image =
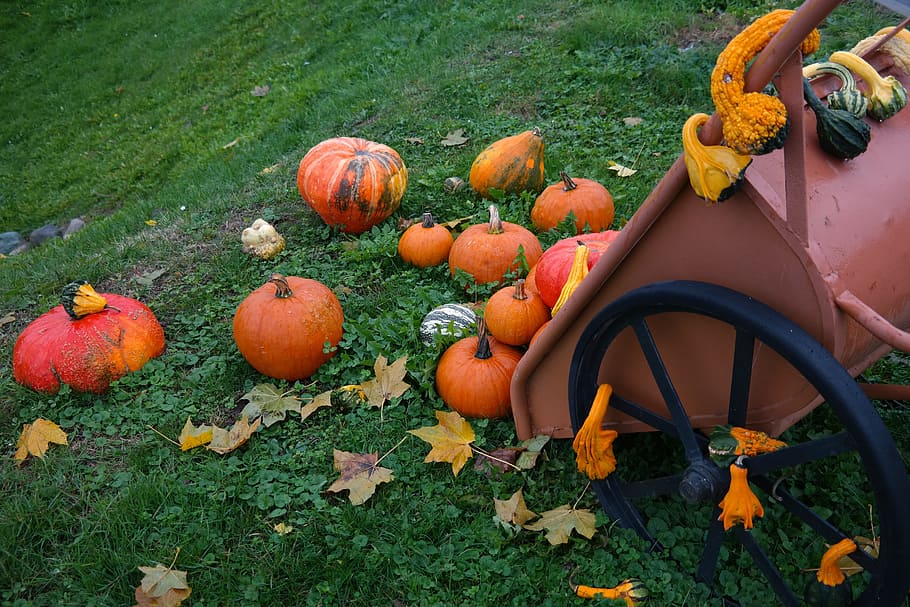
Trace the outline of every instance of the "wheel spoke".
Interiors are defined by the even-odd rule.
[[[708,585],[712,585],[718,558],[720,548],[723,542],[724,534],[723,524],[719,517],[721,510],[715,506],[713,510],[711,522],[707,534],[705,545],[696,575],[696,579]]]
[[[755,564],[767,580],[778,597],[786,607],[800,607],[800,602],[784,580],[779,571],[749,531],[745,530],[738,524],[734,529],[734,533],[737,539],[750,554]]]
[[[735,339],[729,408],[728,413],[728,423],[735,426],[746,426],[749,394],[751,383],[754,355],[755,338],[752,334],[743,330],[737,330]]]
[[[756,475],[765,475],[771,472],[787,468],[793,468],[799,465],[849,452],[855,449],[852,439],[846,432],[842,432],[822,438],[786,447],[776,451],[755,456],[749,458],[748,465],[750,472]]]
[[[675,474],[662,477],[627,483],[623,486],[623,493],[630,499],[636,499],[666,495],[677,495],[679,491],[679,484],[683,476],[682,474]]]
[[[703,456],[694,432],[689,422],[688,415],[677,393],[651,333],[644,319],[639,317],[632,325],[640,345],[669,412],[678,431],[677,436],[683,445],[686,456],[689,461],[697,461]]]
[[[679,430],[672,421],[654,413],[648,409],[638,404],[623,398],[614,393],[610,401],[610,407],[638,420],[675,439],[680,440]],[[709,438],[701,434],[695,433],[694,438],[699,446],[699,453],[706,453]]]

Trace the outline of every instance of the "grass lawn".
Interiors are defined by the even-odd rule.
[[[446,409],[434,387],[436,362],[446,342],[423,346],[416,328],[430,308],[448,302],[481,301],[493,291],[487,286],[466,293],[443,266],[422,270],[407,265],[396,255],[401,223],[430,209],[440,221],[484,222],[487,203],[469,188],[450,193],[442,185],[452,175],[466,180],[474,157],[492,141],[536,127],[544,133],[547,183],[555,183],[561,170],[604,183],[616,201],[615,229],[623,226],[681,152],[680,129],[688,115],[712,110],[708,79],[722,46],[752,19],[786,2],[706,1],[447,2],[434,0],[263,2],[208,0],[160,3],[43,0],[0,4],[0,232],[30,230],[82,216],[87,227],[0,263],[0,607],[131,606],[145,566],[170,565],[187,573],[193,607],[252,605],[561,605],[585,603],[573,597],[568,579],[607,587],[633,576],[645,581],[656,606],[721,606],[725,594],[745,605],[768,605],[768,584],[736,542],[726,542],[712,588],[693,580],[703,545],[709,510],[692,510],[681,500],[649,500],[640,507],[665,548],[661,553],[605,515],[576,465],[570,441],[548,441],[533,469],[504,473],[469,462],[456,477],[448,463],[424,463],[430,446],[408,431],[436,424],[435,412]],[[12,380],[12,345],[25,326],[57,303],[63,286],[75,279],[146,302],[166,330],[167,351],[102,394],[37,394]],[[306,382],[273,381],[253,370],[237,350],[230,331],[234,310],[274,272],[320,280],[336,293],[345,312],[344,335],[336,355]],[[361,235],[347,235],[326,226],[301,200],[295,181],[298,162],[313,145],[335,136],[357,136],[395,147],[409,169],[408,189],[394,216]],[[306,402],[320,393],[371,379],[379,355],[393,361],[407,355],[408,391],[376,409],[337,392],[331,406],[261,428],[244,446],[225,455],[174,445],[186,421],[230,427],[246,403],[243,396],[265,382]],[[857,460],[846,456],[812,468],[802,496],[825,495],[829,507],[818,511],[869,537],[869,482]],[[567,505],[595,513],[596,533],[551,546],[542,533],[496,522],[494,500],[506,500],[519,489],[535,513]],[[800,585],[825,549],[822,541],[804,526],[770,508],[755,533],[772,544],[787,580]],[[327,489],[336,478],[333,450],[378,454],[395,476],[361,506]],[[822,55],[851,45],[899,18],[872,3],[854,0],[837,9],[822,27]],[[17,466],[13,456],[22,427],[40,417],[61,425],[70,443]],[[287,249],[267,263],[241,251],[240,232],[261,216],[286,237]],[[489,451],[519,444],[512,420],[472,420],[476,447]],[[653,436],[620,437],[620,466],[660,465],[662,445]],[[876,404],[905,461],[910,457],[910,412],[896,403]],[[504,220],[527,225],[534,196],[526,193],[498,200]],[[794,440],[837,429],[836,421],[823,406],[792,431]],[[908,361],[894,354],[875,367],[870,378],[908,380]],[[570,233],[559,229],[538,235],[545,248]],[[462,130],[467,142],[444,146],[446,135]],[[637,169],[632,177],[620,177],[611,163]]]

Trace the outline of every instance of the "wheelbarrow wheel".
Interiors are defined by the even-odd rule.
[[[609,406],[654,428],[680,453],[675,469],[651,473],[638,470],[631,479],[617,451],[617,471],[592,485],[606,514],[661,549],[658,533],[653,532],[640,505],[642,498],[666,496],[693,504],[704,502],[701,511],[711,513],[702,524],[704,545],[694,571],[696,579],[712,586],[727,543],[739,544],[784,606],[802,605],[800,581],[808,580],[807,574],[793,575],[803,566],[780,562],[789,556],[806,558],[808,539],[793,555],[780,548],[777,534],[762,534],[762,518],[750,532],[737,525],[725,533],[717,505],[729,487],[729,471],[709,456],[707,435],[693,426],[649,326],[660,315],[683,312],[729,325],[733,356],[726,421],[733,426],[746,425],[755,352],[770,347],[815,389],[833,414],[834,430],[819,436],[811,432],[778,451],[747,458],[748,480],[761,491],[765,510],[807,527],[820,547],[860,535],[871,535],[868,529],[841,528],[830,520],[841,504],[818,505],[793,479],[797,472],[815,466],[837,466],[841,456],[860,460],[877,520],[878,550],[858,551],[851,556],[863,569],[854,606],[896,607],[906,600],[910,579],[910,528],[902,512],[910,503],[910,479],[889,431],[865,395],[840,363],[810,335],[773,309],[741,293],[716,285],[692,281],[668,281],[641,287],[622,296],[601,310],[584,329],[574,352],[569,371],[569,405],[573,429],[577,432],[588,414],[597,391],[605,356],[620,334],[633,334],[669,415],[659,414],[614,390]]]

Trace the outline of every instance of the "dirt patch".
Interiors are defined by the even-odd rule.
[[[700,13],[695,15],[691,24],[677,31],[671,38],[671,42],[679,48],[684,50],[705,44],[725,44],[740,32],[746,26],[746,22],[740,20],[728,13]]]

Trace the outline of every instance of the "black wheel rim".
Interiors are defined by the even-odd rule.
[[[727,418],[732,425],[744,425],[747,413],[754,346],[758,341],[784,358],[818,391],[843,428],[841,432],[809,440],[773,453],[752,457],[748,463],[750,482],[771,498],[763,502],[783,509],[804,523],[829,545],[851,535],[854,530],[841,530],[775,479],[783,471],[854,451],[860,458],[876,503],[880,541],[878,559],[857,551],[852,557],[865,569],[866,586],[853,605],[897,606],[906,598],[910,579],[910,528],[900,517],[904,504],[910,503],[910,480],[887,428],[853,379],[829,352],[799,327],[769,307],[742,294],[720,286],[692,281],[673,281],[648,285],[624,295],[600,311],[584,330],[574,352],[569,375],[570,416],[575,432],[583,424],[593,400],[604,355],[620,332],[632,329],[671,416],[662,416],[615,393],[610,406],[644,422],[679,443],[688,465],[685,471],[667,476],[623,481],[621,467],[605,480],[592,483],[604,511],[619,522],[661,549],[634,501],[644,495],[674,494],[682,486],[687,496],[697,500],[715,498],[720,486],[729,482],[729,475],[707,458],[707,437],[693,430],[648,328],[648,317],[674,312],[686,312],[706,316],[730,325],[736,331]],[[738,526],[725,533],[717,517],[719,510],[715,505],[705,536],[705,545],[694,577],[709,584],[714,578],[721,546],[730,536],[746,550],[783,605],[801,605],[802,588],[790,588],[776,564],[752,534]]]

